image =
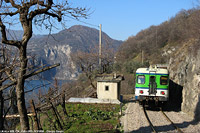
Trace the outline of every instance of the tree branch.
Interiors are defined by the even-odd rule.
[[[16,85],[17,82],[11,82],[11,83],[1,86],[0,91],[1,91],[10,87],[14,85]]]
[[[44,68],[40,70],[38,70],[34,72],[24,76],[25,80],[26,79],[30,77],[38,74],[45,71],[56,67],[60,65],[59,63],[51,66],[49,66]],[[0,91],[12,86],[12,85],[16,85],[17,83],[17,81],[13,82],[12,82],[8,84],[4,85],[0,88]]]
[[[26,79],[30,77],[38,74],[45,71],[56,67],[60,65],[59,63],[57,64],[43,68],[40,70],[38,70],[34,72],[27,75],[25,75],[25,79]]]
[[[57,14],[59,15],[53,13],[47,12],[45,14],[50,16],[53,17],[57,18],[59,23],[60,21],[61,23],[62,17],[61,13]]]
[[[6,28],[2,21],[1,16],[0,17],[0,24],[2,36],[2,43],[3,43],[14,46],[19,47],[20,42],[19,41],[11,40],[7,40]]]
[[[38,4],[47,8],[39,9],[35,10],[30,12],[29,17],[30,21],[31,20],[37,15],[47,13],[50,8],[52,7],[53,1],[52,0],[48,0],[48,4],[46,5],[42,4],[44,3],[40,3]]]
[[[18,9],[21,7],[15,3],[14,0],[5,0],[6,3],[11,3],[12,6]]]
[[[15,11],[17,12],[8,12],[0,13],[0,15],[6,15],[13,16],[18,14],[19,12],[19,10]]]
[[[14,76],[12,75],[11,70],[6,71],[8,70],[5,71],[5,72],[10,79],[11,81],[15,82],[16,80]]]

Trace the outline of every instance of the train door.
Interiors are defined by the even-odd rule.
[[[157,92],[157,87],[156,80],[156,76],[150,76],[149,81],[149,95],[153,94],[154,96]]]

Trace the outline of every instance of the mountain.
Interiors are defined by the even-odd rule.
[[[21,39],[23,35],[23,31],[19,30],[7,30],[6,32],[8,39],[12,39],[17,40]],[[0,31],[0,40],[2,36],[2,35]]]
[[[25,33],[21,30],[12,30],[8,29],[10,30],[6,30],[6,32],[8,39],[17,40],[21,40],[23,36],[23,33]],[[44,35],[38,35],[34,34],[33,33],[32,38],[36,39],[39,38],[40,38]],[[2,37],[1,31],[0,34],[0,41]]]
[[[45,78],[51,77],[52,78],[56,77],[57,79],[68,80],[75,78],[79,72],[71,73],[70,68],[75,66],[71,60],[70,54],[77,51],[78,50],[85,51],[87,52],[89,48],[94,48],[94,46],[98,46],[99,42],[99,32],[97,29],[91,28],[85,26],[77,25],[71,27],[69,29],[63,30],[56,34],[39,36],[31,38],[28,45],[28,53],[35,56],[38,65],[43,64],[49,65],[57,63],[60,63],[61,65],[55,69],[50,71],[51,72],[45,72],[44,75]],[[116,50],[122,42],[122,41],[115,40],[109,37],[106,33],[102,32],[102,44],[108,43],[112,45]]]

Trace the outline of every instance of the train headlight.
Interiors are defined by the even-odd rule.
[[[165,95],[165,92],[163,91],[161,91],[160,94]]]
[[[143,90],[140,90],[140,93],[143,94],[144,93]]]

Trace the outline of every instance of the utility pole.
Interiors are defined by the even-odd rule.
[[[101,30],[102,26],[100,23],[99,28],[100,28],[99,31],[99,62],[100,72],[101,70],[101,59],[102,49],[101,38],[102,40],[101,33],[102,28]]]
[[[157,26],[156,28],[156,48],[157,46]]]
[[[141,50],[141,53],[142,65],[144,64],[144,59],[143,50]]]

